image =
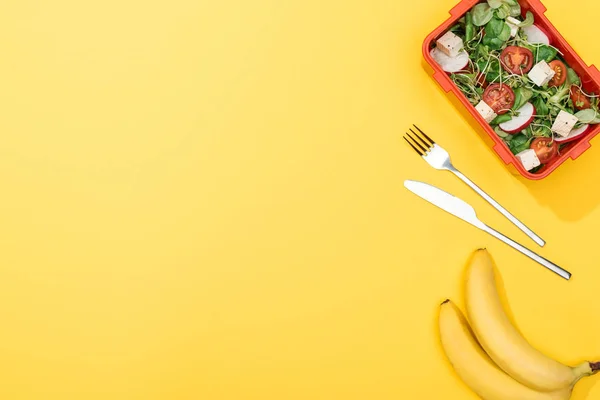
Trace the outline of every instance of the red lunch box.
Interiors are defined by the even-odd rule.
[[[577,140],[570,142],[561,150],[560,155],[534,173],[527,171],[513,154],[501,138],[496,134],[492,128],[480,115],[475,108],[452,81],[449,76],[430,55],[430,51],[435,45],[436,40],[478,3],[483,2],[479,0],[463,0],[450,11],[451,17],[444,22],[426,37],[422,49],[425,60],[433,70],[433,77],[446,93],[452,92],[451,100],[458,100],[462,105],[457,105],[461,110],[468,112],[468,118],[482,137],[510,169],[528,179],[537,180],[545,178],[569,158],[574,160],[591,147],[590,140],[600,132],[600,124],[591,126],[587,133]],[[564,59],[577,73],[581,79],[583,89],[588,93],[600,93],[600,73],[594,65],[587,66],[575,51],[561,35],[544,14],[547,8],[538,0],[519,0],[522,10],[523,17],[527,11],[531,11],[535,18],[535,24],[547,33],[553,46],[560,50]]]

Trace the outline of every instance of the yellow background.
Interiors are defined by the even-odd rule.
[[[447,17],[456,0],[373,0],[75,1],[5,0],[0,6],[0,186],[0,399],[20,399],[468,399],[475,398],[453,374],[441,352],[435,324],[438,303],[448,296],[461,303],[460,278],[466,258],[476,247],[487,246],[500,266],[513,312],[520,328],[537,347],[569,364],[600,356],[600,319],[598,250],[600,155],[597,141],[575,162],[570,161],[541,183],[513,177],[422,67],[421,40]],[[474,205],[484,221],[537,250],[525,236],[450,174],[434,171],[400,140],[411,123],[418,123],[450,152],[456,165],[548,241],[541,253],[574,273],[572,282],[563,281],[499,242],[422,201],[403,188],[403,179],[424,180],[456,194]],[[547,0],[548,16],[588,63],[600,63],[600,44],[594,24],[600,8],[595,0]],[[573,399],[600,398],[598,377],[579,383]]]

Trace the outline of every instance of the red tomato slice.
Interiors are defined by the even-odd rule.
[[[558,86],[562,85],[565,81],[567,76],[567,68],[563,62],[559,60],[554,60],[549,63],[550,68],[554,70],[555,74],[548,84],[549,87]]]
[[[591,107],[590,101],[586,95],[582,92],[578,86],[574,85],[570,89],[570,93],[571,99],[575,108],[579,110],[587,109]]]
[[[529,147],[535,151],[538,158],[542,164],[546,164],[558,155],[558,143],[550,138],[543,137],[539,137],[533,140]]]
[[[514,104],[515,100],[515,95],[512,89],[506,84],[493,83],[486,88],[483,95],[483,101],[494,110],[495,113],[500,115],[508,112]]]
[[[502,68],[511,73],[521,75],[530,71],[533,65],[533,54],[529,49],[517,46],[508,46],[501,53],[500,57]]]

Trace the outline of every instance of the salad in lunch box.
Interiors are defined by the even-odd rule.
[[[597,94],[583,91],[579,76],[564,60],[560,51],[551,45],[551,40],[541,27],[535,25],[533,14],[528,11],[523,19],[520,4],[515,0],[488,0],[476,5],[441,37],[436,42],[430,53],[432,57],[450,77],[478,112],[502,139],[527,171],[535,172],[556,157],[564,144],[582,137],[592,125],[600,123]]]

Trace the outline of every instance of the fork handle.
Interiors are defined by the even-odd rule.
[[[503,207],[468,178],[458,170],[452,166],[449,170],[453,173],[470,187],[488,202],[515,225],[530,237],[534,241],[540,246],[545,246],[545,241],[524,224]]]
[[[563,278],[567,280],[571,279],[571,273],[550,261],[537,254],[499,232],[490,227],[486,225],[482,229],[486,232],[517,250]]]

